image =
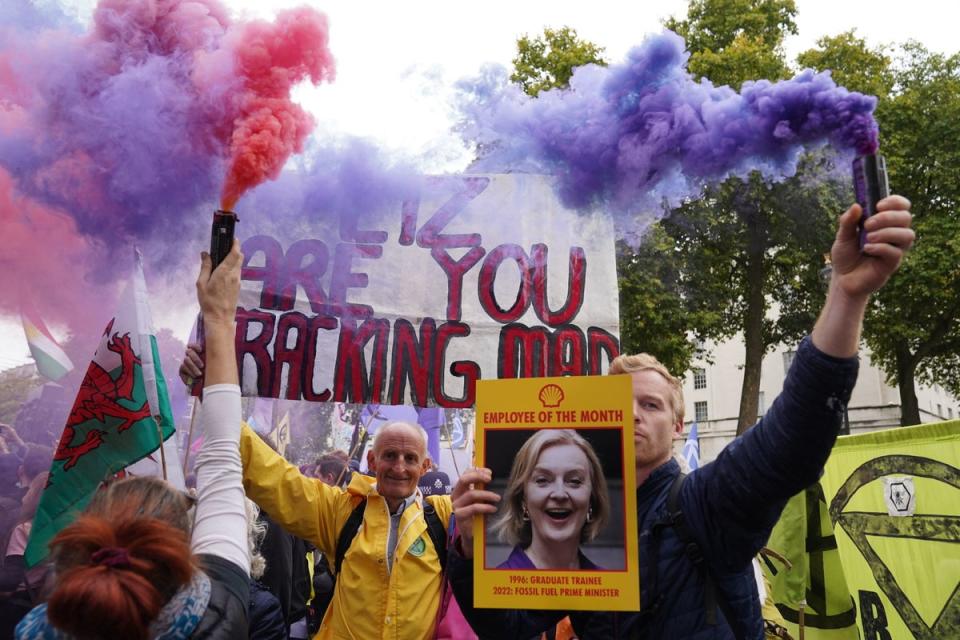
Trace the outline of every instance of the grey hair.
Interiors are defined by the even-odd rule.
[[[255,581],[263,576],[266,568],[266,561],[260,552],[260,547],[264,539],[267,532],[267,523],[259,519],[260,509],[258,505],[248,498],[245,498],[245,503],[248,527],[248,548],[250,556],[250,575]]]
[[[380,435],[388,428],[397,425],[402,425],[410,427],[418,432],[423,442],[422,451],[423,454],[428,457],[429,453],[428,448],[429,438],[425,429],[421,425],[403,421],[394,421],[380,427],[374,435],[371,450],[376,450]]]

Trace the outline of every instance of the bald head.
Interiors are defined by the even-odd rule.
[[[388,424],[378,430],[374,436],[372,447],[374,451],[379,451],[379,445],[388,437],[392,435],[399,436],[404,436],[416,439],[420,447],[419,451],[422,456],[427,456],[428,438],[427,433],[421,426],[402,421],[397,421]]]
[[[379,429],[375,435],[372,449],[368,452],[367,459],[370,470],[375,474],[377,482],[377,492],[386,500],[392,514],[404,500],[415,493],[419,479],[432,465],[427,452],[427,434],[420,426],[404,422],[393,422]]]

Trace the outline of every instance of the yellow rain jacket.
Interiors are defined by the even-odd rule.
[[[376,491],[374,478],[355,473],[347,490],[331,487],[318,480],[303,475],[244,425],[241,434],[240,446],[243,465],[243,483],[246,494],[289,532],[311,542],[333,562],[338,536],[354,508],[366,496],[367,502],[362,525],[344,558],[333,597],[315,640],[429,639],[433,637],[441,593],[441,569],[438,556],[428,534],[422,508],[422,499],[430,500],[443,524],[447,527],[453,510],[449,496],[422,497],[418,492],[416,501],[404,510],[400,521],[392,570],[388,571],[387,548],[389,532],[389,511],[385,501]]]

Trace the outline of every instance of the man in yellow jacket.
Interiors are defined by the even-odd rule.
[[[243,464],[243,480],[246,493],[290,533],[309,541],[333,560],[340,532],[359,503],[366,500],[362,523],[344,557],[331,603],[316,638],[369,640],[382,639],[432,639],[441,597],[442,570],[437,552],[430,539],[423,513],[424,499],[430,502],[446,528],[452,512],[449,496],[423,497],[417,488],[419,477],[431,467],[424,431],[419,427],[397,421],[378,430],[367,462],[376,479],[356,473],[345,491],[306,476],[276,453],[245,425],[242,431],[240,447]],[[481,480],[465,473],[467,482]]]

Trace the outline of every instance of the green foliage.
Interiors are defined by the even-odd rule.
[[[928,51],[917,43],[905,44],[894,68],[894,85],[889,99],[878,110],[883,151],[887,159],[892,190],[912,200],[917,243],[892,281],[875,297],[866,320],[866,339],[874,354],[874,361],[894,380],[915,376],[921,382],[938,384],[960,397],[960,260],[960,144],[960,53],[948,57]],[[904,424],[915,424],[920,415],[904,416]]]
[[[730,46],[739,36],[746,35],[760,39],[770,49],[780,47],[786,34],[797,34],[795,19],[797,11],[794,0],[690,0],[686,19],[669,18],[664,25],[684,37],[691,52],[709,51],[720,51]]]
[[[622,347],[625,352],[649,351],[679,374],[689,369],[692,358],[708,355],[696,352],[693,340],[722,339],[746,330],[749,316],[758,317],[761,353],[776,344],[796,341],[812,328],[826,291],[820,273],[834,233],[836,216],[846,202],[845,189],[827,177],[833,166],[825,156],[811,155],[803,161],[796,176],[777,184],[766,184],[756,173],[749,181],[731,180],[710,189],[703,198],[689,202],[651,229],[640,248],[632,251],[622,245],[618,259]],[[762,294],[759,303],[746,295],[753,277]],[[776,303],[778,314],[767,318],[770,302]]]
[[[513,59],[514,71],[511,76],[511,81],[519,84],[527,94],[535,96],[544,90],[567,86],[576,67],[591,63],[605,66],[607,63],[602,59],[603,48],[580,39],[575,30],[569,27],[557,29],[545,28],[543,35],[531,39],[527,34],[517,40],[517,56]]]
[[[817,48],[805,51],[798,56],[797,61],[801,68],[811,68],[817,71],[830,70],[834,81],[850,90],[876,96],[882,100],[888,95],[894,82],[890,59],[882,49],[871,49],[863,39],[857,37],[855,31],[851,30],[835,36],[824,36],[817,41]]]
[[[761,78],[773,80],[782,79],[790,75],[781,51],[769,49],[762,40],[746,35],[740,35],[722,52],[707,51],[698,52],[690,57],[689,70],[697,76],[709,78],[715,85],[728,85],[739,88],[745,81]]]
[[[659,224],[655,224],[649,231],[642,245],[635,250],[622,242],[618,247],[617,261],[621,326],[621,350],[625,353],[647,352],[658,358],[671,372],[686,372],[697,353],[695,343],[690,337],[706,338],[710,333],[709,328],[716,325],[719,317],[697,299],[684,295],[682,279],[680,255],[673,247],[673,241]]]
[[[765,348],[781,342],[794,342],[811,329],[826,291],[819,274],[824,265],[824,253],[829,250],[843,196],[838,184],[823,179],[823,173],[830,168],[829,160],[813,155],[803,162],[796,176],[776,184],[767,184],[756,173],[746,182],[731,180],[709,190],[706,197],[689,203],[674,212],[664,224],[685,259],[685,292],[700,299],[699,305],[712,309],[721,316],[725,334],[730,335],[742,329],[744,318],[749,312],[744,292],[749,288],[747,263],[753,256],[760,259],[765,306],[771,300],[780,308],[776,320],[763,316],[763,341]]]
[[[781,79],[789,74],[783,51],[783,41],[787,35],[798,33],[794,19],[797,12],[794,0],[690,0],[686,19],[669,18],[664,25],[683,37],[691,54],[687,69],[695,76],[708,78],[715,84],[739,87],[744,81],[758,79]]]
[[[956,257],[960,248],[960,171],[960,147],[956,142],[960,135],[960,55],[936,55],[914,41],[899,47],[892,57],[882,50],[870,49],[851,32],[818,41],[818,48],[802,53],[797,60],[804,65],[832,69],[834,78],[848,87],[881,96],[876,113],[881,133],[881,149],[887,160],[891,189],[911,200],[918,241],[890,282],[873,298],[865,320],[864,338],[872,352],[872,360],[901,390],[901,424],[916,424],[920,419],[914,388],[915,381],[939,384],[955,395],[960,395],[960,271]]]

